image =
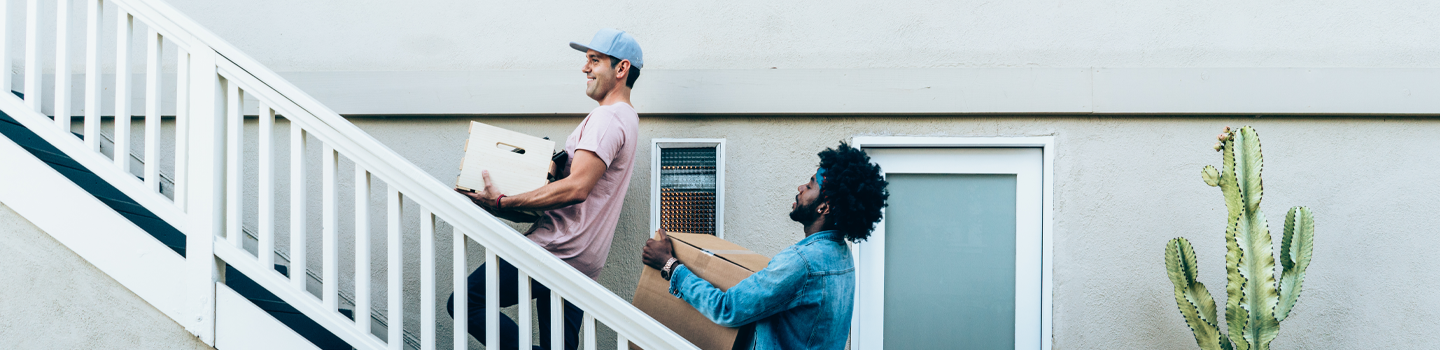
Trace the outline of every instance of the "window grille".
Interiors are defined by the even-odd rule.
[[[656,187],[658,198],[656,218],[658,226],[670,231],[721,235],[721,219],[723,168],[720,158],[724,152],[717,142],[703,143],[686,142],[668,143],[656,143],[658,177]]]

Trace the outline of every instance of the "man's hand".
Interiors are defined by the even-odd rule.
[[[662,268],[666,262],[673,258],[673,248],[672,243],[665,230],[662,228],[656,231],[656,233],[659,239],[648,239],[643,249],[643,253],[642,257],[644,264],[658,270]]]
[[[496,208],[496,200],[500,195],[500,191],[497,187],[493,185],[487,170],[482,170],[482,179],[484,187],[479,191],[456,189],[456,191],[471,199],[471,201],[481,208],[493,213]]]

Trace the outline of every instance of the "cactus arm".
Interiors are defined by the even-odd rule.
[[[1207,185],[1213,187],[1218,186],[1219,182],[1219,172],[1213,166],[1207,165],[1202,169],[1202,178]]]
[[[1276,319],[1282,322],[1293,308],[1300,294],[1305,271],[1311,259],[1313,250],[1313,215],[1308,207],[1293,207],[1287,215],[1285,229],[1282,240],[1281,251],[1282,270],[1279,286],[1280,301],[1276,311]]]
[[[1221,170],[1218,185],[1222,192],[1228,213],[1227,218],[1228,223],[1225,234],[1227,252],[1225,265],[1227,278],[1225,312],[1229,338],[1236,350],[1249,350],[1248,343],[1242,338],[1249,318],[1246,310],[1241,307],[1245,282],[1239,271],[1243,253],[1236,239],[1239,221],[1243,206],[1235,171],[1234,137],[1223,142]]]
[[[1189,241],[1183,238],[1175,238],[1170,241],[1166,248],[1165,257],[1167,272],[1175,288],[1176,303],[1190,328],[1201,350],[1217,350],[1228,349],[1229,342],[1226,336],[1221,333],[1216,323],[1217,315],[1215,302],[1204,285],[1197,280],[1198,270],[1193,249]]]
[[[1278,334],[1278,323],[1275,312],[1279,299],[1275,274],[1275,262],[1272,241],[1266,220],[1259,206],[1263,193],[1261,182],[1262,157],[1258,137],[1252,128],[1244,127],[1234,136],[1235,152],[1235,174],[1242,204],[1235,232],[1235,247],[1241,249],[1238,270],[1242,285],[1243,297],[1239,304],[1244,309],[1246,320],[1242,337],[1250,349],[1267,350],[1269,344]]]

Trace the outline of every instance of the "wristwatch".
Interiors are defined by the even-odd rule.
[[[678,260],[672,257],[667,261],[660,271],[662,278],[668,281],[670,278],[674,268]]]

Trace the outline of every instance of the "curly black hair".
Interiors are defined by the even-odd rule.
[[[889,194],[886,188],[889,183],[882,177],[880,166],[871,162],[869,157],[865,152],[842,141],[837,148],[828,148],[818,153],[820,160],[819,167],[825,169],[825,174],[818,199],[829,204],[830,210],[829,227],[841,231],[845,239],[854,242],[864,241],[869,236],[875,225],[882,217],[882,208],[886,207]]]

